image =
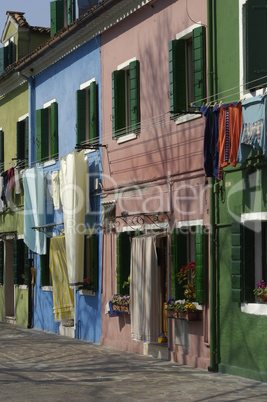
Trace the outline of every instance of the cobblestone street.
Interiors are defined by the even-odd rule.
[[[152,358],[121,351],[82,341],[40,331],[23,329],[10,324],[0,323],[0,382],[1,386],[0,401],[91,401],[95,400],[104,401],[192,401],[196,402],[205,401],[267,401],[267,384],[238,377],[214,373]]]

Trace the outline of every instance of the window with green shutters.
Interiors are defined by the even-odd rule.
[[[180,39],[174,40],[169,43],[169,68],[170,90],[170,106],[171,116],[174,117],[183,111],[189,111],[191,102],[197,103],[198,101],[202,103],[206,96],[206,30],[204,26],[201,26],[192,30],[192,34]]]
[[[245,41],[246,45],[245,47],[246,55],[245,53],[246,88],[251,90],[262,87],[267,85],[267,55],[264,50],[266,45],[267,37],[267,32],[266,28],[267,24],[267,0],[257,0],[256,4],[254,0],[247,0],[245,7],[246,22],[245,33]]]
[[[123,287],[124,282],[128,282],[128,278],[130,274],[130,263],[131,243],[130,241],[132,233],[130,232],[121,232],[117,234],[117,293],[121,295],[129,294],[129,290],[125,287]]]
[[[232,253],[232,301],[240,303],[243,302],[255,302],[255,297],[253,291],[255,287],[255,238],[255,232],[249,229],[243,225],[237,222],[236,222],[231,225]]]
[[[129,63],[129,64],[125,69],[117,70],[112,72],[112,126],[113,138],[132,133],[136,133],[140,131],[140,62],[136,60]]]
[[[2,74],[7,66],[8,66],[13,63],[16,59],[16,46],[14,42],[10,41],[9,40],[9,44],[4,46],[1,48],[0,49],[0,74]]]
[[[4,170],[4,134],[3,130],[0,129],[0,172]]]
[[[76,140],[77,144],[90,141],[94,143],[98,136],[98,113],[97,102],[98,98],[97,93],[97,86],[95,81],[92,81],[89,86],[83,89],[78,90],[76,94],[76,98],[77,110],[76,114],[77,116],[77,136]]]
[[[51,30],[51,31],[50,35],[53,36],[56,32],[60,30],[65,26],[72,23],[74,19],[74,7],[75,5],[74,0],[58,0],[50,2],[50,6]]]
[[[46,108],[36,110],[36,161],[40,163],[58,157],[58,106],[57,102],[52,102],[50,106]]]
[[[14,279],[14,284],[23,285],[23,284],[28,285],[28,273],[29,267],[28,248],[22,239],[14,239],[13,246],[13,257]]]
[[[85,235],[85,239],[84,262],[84,275],[85,281],[86,281],[90,282],[90,290],[97,291],[98,289],[98,238],[97,234],[92,234],[90,235]]]
[[[172,298],[177,299],[184,299],[184,283],[180,284],[178,282],[177,274],[186,263],[190,261],[194,261],[196,265],[195,270],[196,301],[200,303],[205,303],[206,298],[205,281],[205,249],[206,245],[205,236],[205,227],[201,226],[177,228],[173,229],[171,235],[171,280]]]
[[[17,128],[16,133],[17,145],[16,149],[17,161],[20,165],[22,167],[26,167],[28,164],[28,160],[29,138],[29,119],[27,116],[26,118],[22,120],[17,122]]]

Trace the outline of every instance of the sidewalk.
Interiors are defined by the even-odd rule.
[[[210,373],[206,371],[130,353],[86,342],[32,329],[23,329],[10,324],[0,323],[0,401],[92,401],[177,401],[181,402],[190,401],[198,402],[203,401],[267,401],[267,384],[243,378],[216,373]]]

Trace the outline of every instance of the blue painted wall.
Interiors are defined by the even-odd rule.
[[[96,38],[77,49],[70,54],[30,80],[30,125],[31,141],[29,153],[31,165],[35,164],[36,155],[35,148],[35,111],[43,107],[45,103],[54,99],[58,104],[58,123],[59,157],[64,157],[75,150],[76,142],[76,91],[80,89],[80,85],[95,77],[98,90],[98,119],[99,134],[101,138],[101,74],[100,39]],[[75,297],[75,307],[76,337],[90,341],[99,343],[101,334],[101,285],[102,281],[101,274],[101,251],[102,247],[101,236],[99,234],[99,276],[99,286],[95,296],[81,296],[77,291]],[[34,293],[34,327],[40,329],[58,333],[59,324],[54,321],[52,292],[42,290],[40,283],[40,257],[36,256],[37,275],[36,296]],[[86,216],[86,223],[91,226],[99,227],[100,219],[100,197],[94,193],[94,181],[95,177],[102,178],[101,150],[88,153],[88,157],[90,180],[90,200],[92,212]],[[63,222],[63,213],[49,209],[50,213],[47,217],[47,222]],[[60,162],[44,168],[44,172],[60,170]]]

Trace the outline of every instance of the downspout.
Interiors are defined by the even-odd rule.
[[[214,187],[214,180],[213,176],[210,180],[210,265],[209,263],[210,271],[210,284],[209,288],[210,294],[210,365],[208,368],[209,371],[217,371],[217,359],[216,314],[217,307],[216,304],[216,260],[215,255],[216,251],[215,242],[215,195],[213,191]],[[214,86],[214,80],[216,80],[215,71],[215,67],[216,61],[214,61],[215,55],[214,50],[216,46],[215,40],[216,22],[214,4],[214,0],[207,0],[208,33],[208,89],[209,101],[213,101],[213,96],[216,83]]]

